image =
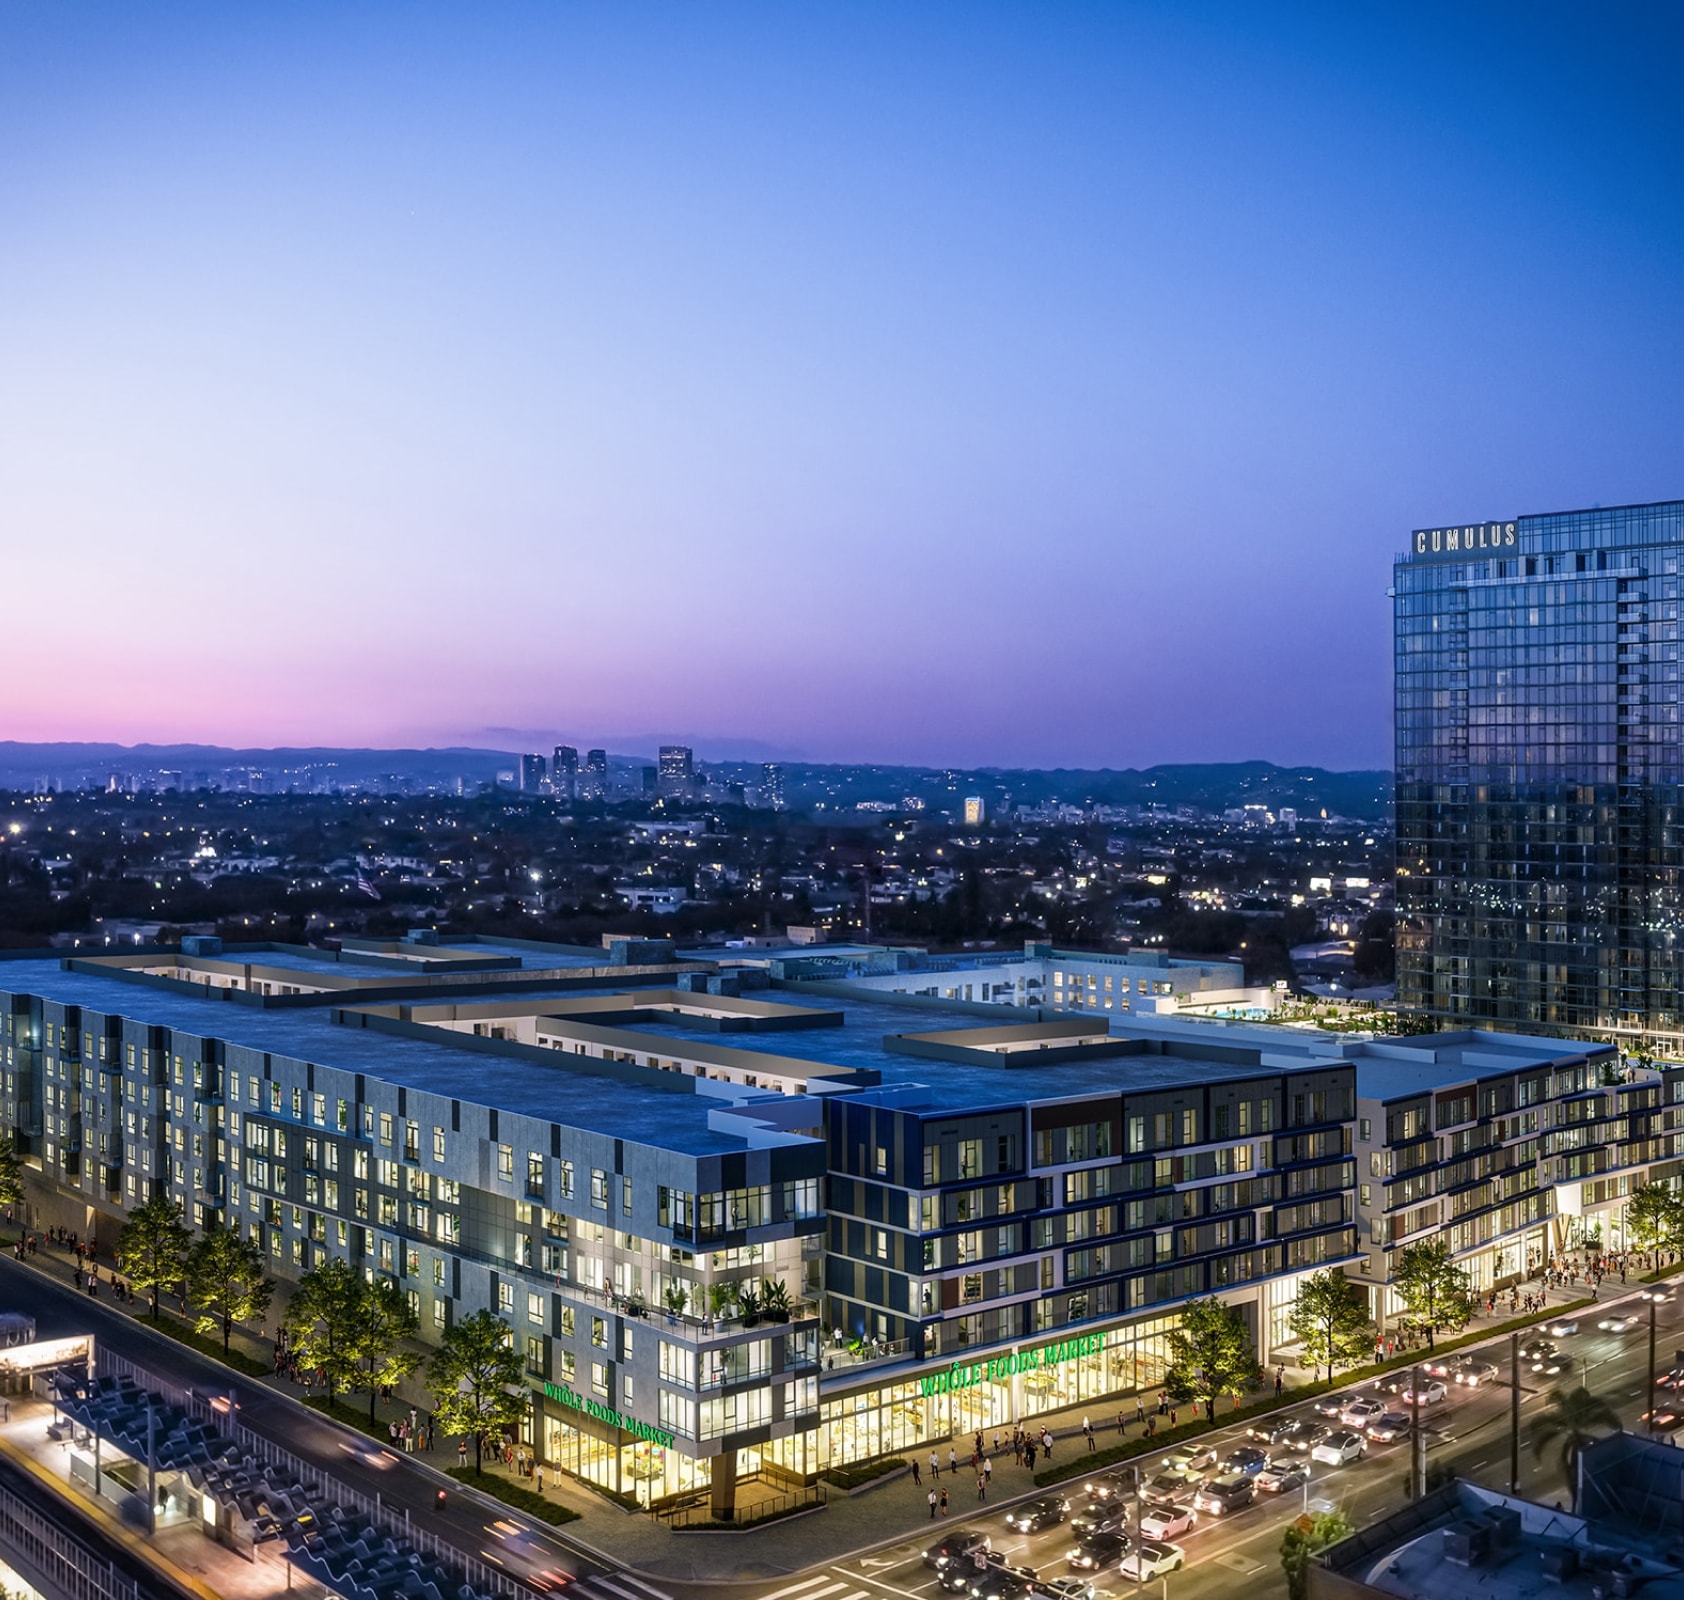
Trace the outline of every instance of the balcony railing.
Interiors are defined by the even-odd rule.
[[[897,1340],[868,1339],[851,1341],[841,1345],[826,1345],[822,1366],[825,1372],[838,1371],[906,1359],[914,1353],[913,1341],[907,1339]]]

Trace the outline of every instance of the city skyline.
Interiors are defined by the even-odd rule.
[[[754,739],[807,760],[1100,767],[1251,757],[1348,769],[1391,765],[1387,573],[1415,527],[1676,496],[1670,464],[1682,420],[1676,14],[1433,8],[862,10],[843,17],[526,8],[236,14],[190,5],[163,12],[13,10],[0,23],[0,199],[10,223],[0,262],[0,474],[13,605],[0,659],[13,683],[11,738],[394,746],[497,743],[490,730],[652,728],[697,746]]]

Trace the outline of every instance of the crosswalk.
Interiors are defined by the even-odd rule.
[[[570,1585],[566,1592],[569,1596],[582,1596],[589,1600],[671,1600],[664,1592],[625,1571],[595,1574]]]
[[[850,1581],[836,1581],[827,1574],[820,1574],[759,1596],[757,1600],[872,1600],[872,1591],[853,1587]]]

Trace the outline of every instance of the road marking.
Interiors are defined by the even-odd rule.
[[[759,1598],[762,1600],[786,1600],[790,1597],[799,1595],[804,1600],[821,1600],[826,1597],[838,1594],[848,1586],[844,1583],[831,1581],[826,1587],[815,1589],[815,1585],[826,1584],[827,1574],[820,1574],[813,1577],[772,1592]]]
[[[1214,1564],[1221,1565],[1243,1576],[1250,1576],[1264,1570],[1264,1563],[1255,1560],[1236,1551],[1231,1551],[1213,1558]]]
[[[636,1591],[623,1587],[605,1574],[598,1574],[581,1582],[576,1588],[591,1593],[605,1589],[619,1600],[648,1600],[648,1596],[655,1596],[659,1600],[669,1600],[664,1594],[645,1585],[640,1585],[645,1594],[639,1595]]]
[[[656,1588],[629,1572],[621,1570],[616,1572],[614,1576],[626,1583],[633,1585],[658,1600],[671,1600],[664,1592]]]
[[[873,1584],[889,1593],[902,1597],[902,1600],[919,1600],[919,1592],[898,1587],[880,1579],[867,1576],[863,1581]],[[928,1589],[931,1584],[927,1583],[920,1588]],[[770,1600],[770,1596],[763,1599]]]

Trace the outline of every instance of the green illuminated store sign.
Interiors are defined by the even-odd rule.
[[[927,1376],[920,1381],[921,1394],[927,1397],[964,1389],[1021,1373],[1051,1368],[1078,1358],[1100,1353],[1104,1347],[1104,1334],[1088,1334],[1043,1347],[1006,1354],[983,1362],[953,1365],[948,1371]]]
[[[580,1395],[569,1388],[546,1382],[543,1387],[545,1396],[558,1404],[578,1411],[598,1421],[665,1448],[673,1448],[675,1435],[628,1416],[604,1404]]]

